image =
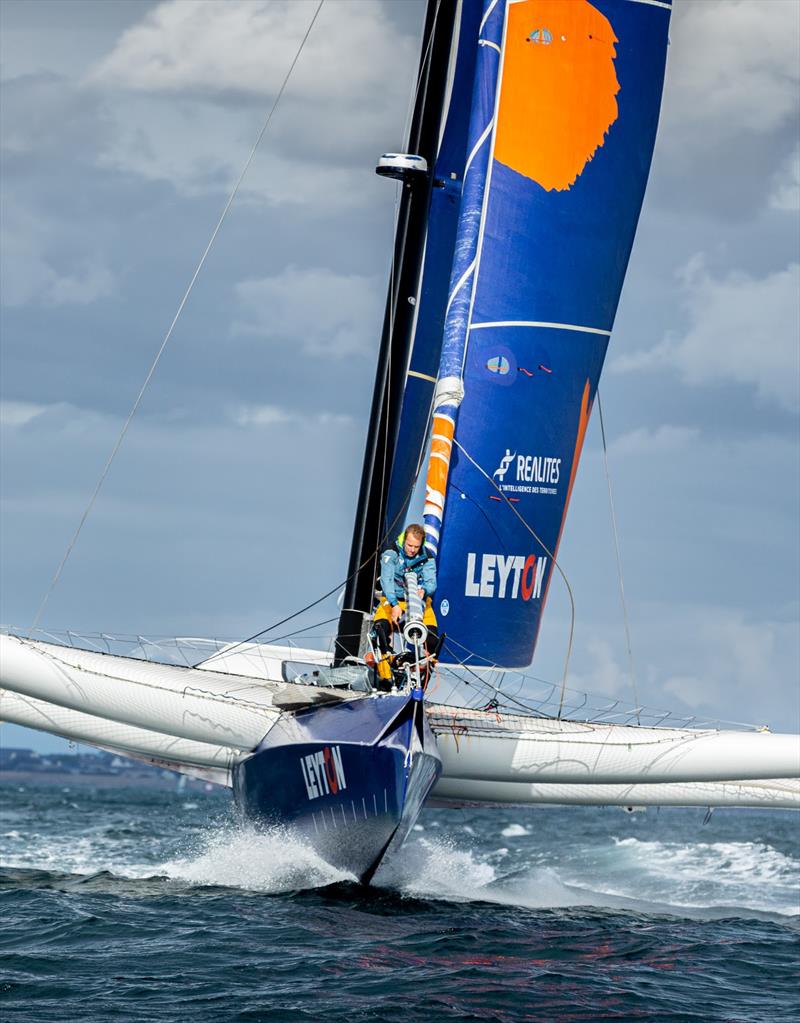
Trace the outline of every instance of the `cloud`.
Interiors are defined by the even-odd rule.
[[[2,246],[0,250],[0,304],[9,307],[20,307],[32,303],[54,306],[73,305],[88,305],[113,293],[116,285],[115,275],[103,264],[99,256],[81,253],[79,266],[67,274],[57,267],[57,250],[61,247],[58,226],[51,221],[39,219],[19,205],[4,217]]]
[[[769,204],[771,208],[782,211],[791,212],[800,211],[800,146],[785,162],[773,180],[773,189],[769,198]]]
[[[107,297],[114,291],[115,279],[107,267],[95,264],[87,264],[76,273],[55,279],[44,296],[47,301],[55,305],[68,304],[87,305],[101,298]]]
[[[25,425],[40,415],[47,409],[46,405],[37,404],[29,402],[9,401],[0,401],[0,427],[13,427]]]
[[[693,207],[704,219],[713,216],[728,225],[735,221],[752,221],[770,202],[770,182],[796,147],[800,99],[800,37],[797,30],[797,5],[790,0],[685,0],[673,8],[665,87],[650,197],[656,204],[686,211]]]
[[[317,5],[296,0],[230,0],[224,3],[163,2],[121,36],[111,53],[92,70],[87,83],[141,94],[168,93],[185,100],[184,133],[202,153],[209,134],[185,130],[208,116],[197,112],[203,107],[217,107],[217,120],[241,122],[243,112],[251,116],[254,103],[266,113],[281,85]],[[398,145],[414,74],[416,40],[392,25],[382,4],[369,0],[356,3],[331,1],[324,6],[295,67],[265,141],[266,150],[300,162],[323,158],[327,164],[361,164],[386,135],[387,124],[393,126],[386,145]],[[215,131],[218,164],[225,151],[224,142],[231,130],[223,122],[221,139]],[[139,118],[139,133],[149,137],[151,126],[146,118]]]
[[[18,307],[33,303],[53,306],[74,305],[87,305],[111,295],[116,287],[116,278],[107,267],[89,258],[74,273],[62,274],[51,264],[50,250],[56,246],[54,240],[47,237],[48,232],[34,229],[25,234],[19,234],[14,231],[4,232],[3,252],[0,256],[0,304],[9,307]]]
[[[266,427],[291,422],[296,417],[284,409],[274,405],[260,404],[261,405],[243,406],[237,410],[233,417],[236,424],[244,428],[253,426],[260,427]]]
[[[639,705],[652,710],[670,711],[679,718],[664,724],[679,724],[681,715],[707,720],[732,719],[751,724],[769,724],[775,731],[792,731],[800,727],[800,704],[796,684],[800,661],[795,608],[786,608],[784,617],[765,617],[731,606],[673,601],[668,604],[650,603],[633,606],[632,649]],[[577,644],[573,657],[574,670],[569,675],[570,701],[581,703],[579,693],[591,694],[587,706],[601,706],[603,697],[618,698],[624,708],[636,706],[621,623],[595,620],[586,630],[588,637]]]
[[[794,121],[800,102],[800,38],[797,31],[797,5],[783,0],[696,0],[676,7],[671,28],[671,42],[664,110],[664,133],[669,132],[672,141],[701,142],[706,150],[723,139],[747,133],[762,137]]]
[[[340,358],[369,352],[380,329],[381,285],[378,279],[355,274],[340,274],[325,268],[302,269],[290,266],[274,276],[255,280],[245,280],[236,285],[236,293],[246,316],[233,328],[239,332],[260,335],[273,340],[293,341],[305,355]]]
[[[662,454],[681,451],[689,447],[697,441],[700,432],[697,428],[664,424],[652,429],[641,426],[627,432],[616,439],[609,445],[609,454],[616,456],[630,456]]]
[[[229,0],[224,4],[171,2],[155,6],[138,24],[125,31],[110,54],[97,65],[91,78],[144,91],[178,91],[222,98],[233,93],[263,97],[276,95],[318,4],[310,0]],[[384,72],[395,65],[407,66],[406,56],[415,43],[409,36],[399,35],[388,20],[381,4],[370,0],[359,0],[358,4],[329,0],[312,29],[291,80],[292,94],[314,101],[324,94],[331,103],[372,101],[375,87],[391,90],[399,86]]]
[[[64,153],[69,153],[70,162],[90,161],[99,144],[108,139],[113,130],[113,124],[104,105],[102,96],[90,88],[84,88],[65,76],[52,73],[25,74],[3,82],[0,92],[2,115],[2,134],[5,166],[4,174],[13,170],[13,161],[30,154],[38,160],[63,158]]]
[[[620,357],[610,365],[613,372],[677,370],[689,385],[702,386],[736,383],[754,387],[759,399],[795,411],[800,405],[800,367],[798,363],[798,325],[800,321],[800,264],[792,263],[784,269],[759,278],[734,270],[719,278],[714,278],[708,270],[703,255],[693,256],[679,273],[683,302],[689,315],[689,325],[680,337],[668,336],[653,348]]]
[[[662,681],[661,688],[692,710],[724,707],[744,703],[749,706],[752,722],[759,725],[780,692],[788,696],[794,691],[797,705],[796,686],[798,659],[796,626],[792,621],[755,620],[738,609],[704,607],[696,610],[694,622],[681,635],[689,655],[675,660],[683,660],[682,668]],[[772,719],[771,724],[779,730],[785,730],[784,721]],[[766,707],[759,707],[759,696],[764,696]]]
[[[329,427],[350,426],[353,422],[352,416],[327,412],[317,412],[304,414],[299,411],[291,411],[283,407],[271,404],[241,405],[233,414],[232,419],[241,428],[266,428],[290,424],[301,425],[317,425]]]
[[[573,691],[569,694],[571,699],[577,699],[576,694],[586,692],[600,697],[625,695],[630,701],[632,697],[630,668],[619,663],[614,646],[607,640],[595,637],[587,640],[585,647],[585,654],[582,650],[582,661],[589,662],[582,672],[569,672],[568,688]]]

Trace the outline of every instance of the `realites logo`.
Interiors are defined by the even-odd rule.
[[[537,557],[533,555],[507,556],[496,554],[484,554],[480,556],[480,565],[478,569],[478,556],[474,553],[467,553],[467,561],[465,595],[469,597],[502,598],[521,599],[526,601],[541,597],[542,585],[548,561],[546,557]]]
[[[342,761],[340,746],[331,746],[300,758],[300,766],[309,799],[314,799],[326,794],[336,794],[347,787]]]
[[[557,493],[556,486],[560,480],[561,458],[527,455],[506,449],[505,453],[493,475],[501,491],[529,493]]]

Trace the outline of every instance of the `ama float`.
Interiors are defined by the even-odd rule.
[[[426,800],[453,806],[511,803],[800,807],[799,737],[648,719],[642,708],[573,706],[567,689],[555,687],[535,704],[505,694],[511,673],[532,661],[582,448],[635,234],[655,141],[667,50],[670,2],[655,0],[428,0],[407,152],[381,156],[376,171],[403,183],[393,262],[344,601],[331,653],[247,641],[214,647],[197,663],[183,666],[112,653],[104,636],[92,649],[13,634],[2,636],[2,718],[230,786],[240,810],[256,822],[291,827],[333,864],[365,882],[404,839]],[[427,548],[439,567],[435,609],[446,638],[438,670],[470,685],[482,706],[436,704],[425,696],[428,662],[422,616],[409,609],[405,646],[386,692],[368,664],[378,556],[402,527],[418,477],[426,478],[424,513]]]

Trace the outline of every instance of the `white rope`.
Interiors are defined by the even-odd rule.
[[[93,493],[37,612],[32,628],[37,628],[48,601],[61,575],[88,517],[140,404],[196,282],[212,246],[230,209],[285,90],[288,82],[325,0],[320,0],[317,7],[247,160],[222,212],[185,292],[174,317],[147,374],[129,414],[101,473]]]
[[[599,388],[596,395],[602,441],[604,466],[607,483],[609,503],[619,582],[620,596],[623,613],[628,657],[632,688],[635,706],[639,706],[637,687],[632,650],[631,632],[626,600],[624,590],[623,573],[619,540],[608,460],[606,437]],[[640,717],[637,712],[637,723]]]

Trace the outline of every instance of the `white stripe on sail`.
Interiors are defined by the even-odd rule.
[[[474,146],[467,160],[463,177],[465,179],[472,163],[475,157],[491,132],[495,121],[491,120],[486,127]]]
[[[407,373],[407,376],[413,377],[427,381],[434,384],[436,383],[436,377],[413,370],[409,370]]]
[[[672,5],[662,0],[628,0],[631,2],[640,3],[672,11]]]
[[[521,327],[554,329],[565,330],[609,336],[612,331],[601,328],[562,323],[542,321],[486,321],[488,322],[471,323],[470,330],[493,328]]]
[[[494,0],[487,9],[481,22],[479,28],[479,35],[481,33],[498,2],[498,0]]]
[[[469,267],[465,270],[449,297],[445,313],[445,321],[453,301],[464,284],[475,268],[475,260],[473,260]]]

